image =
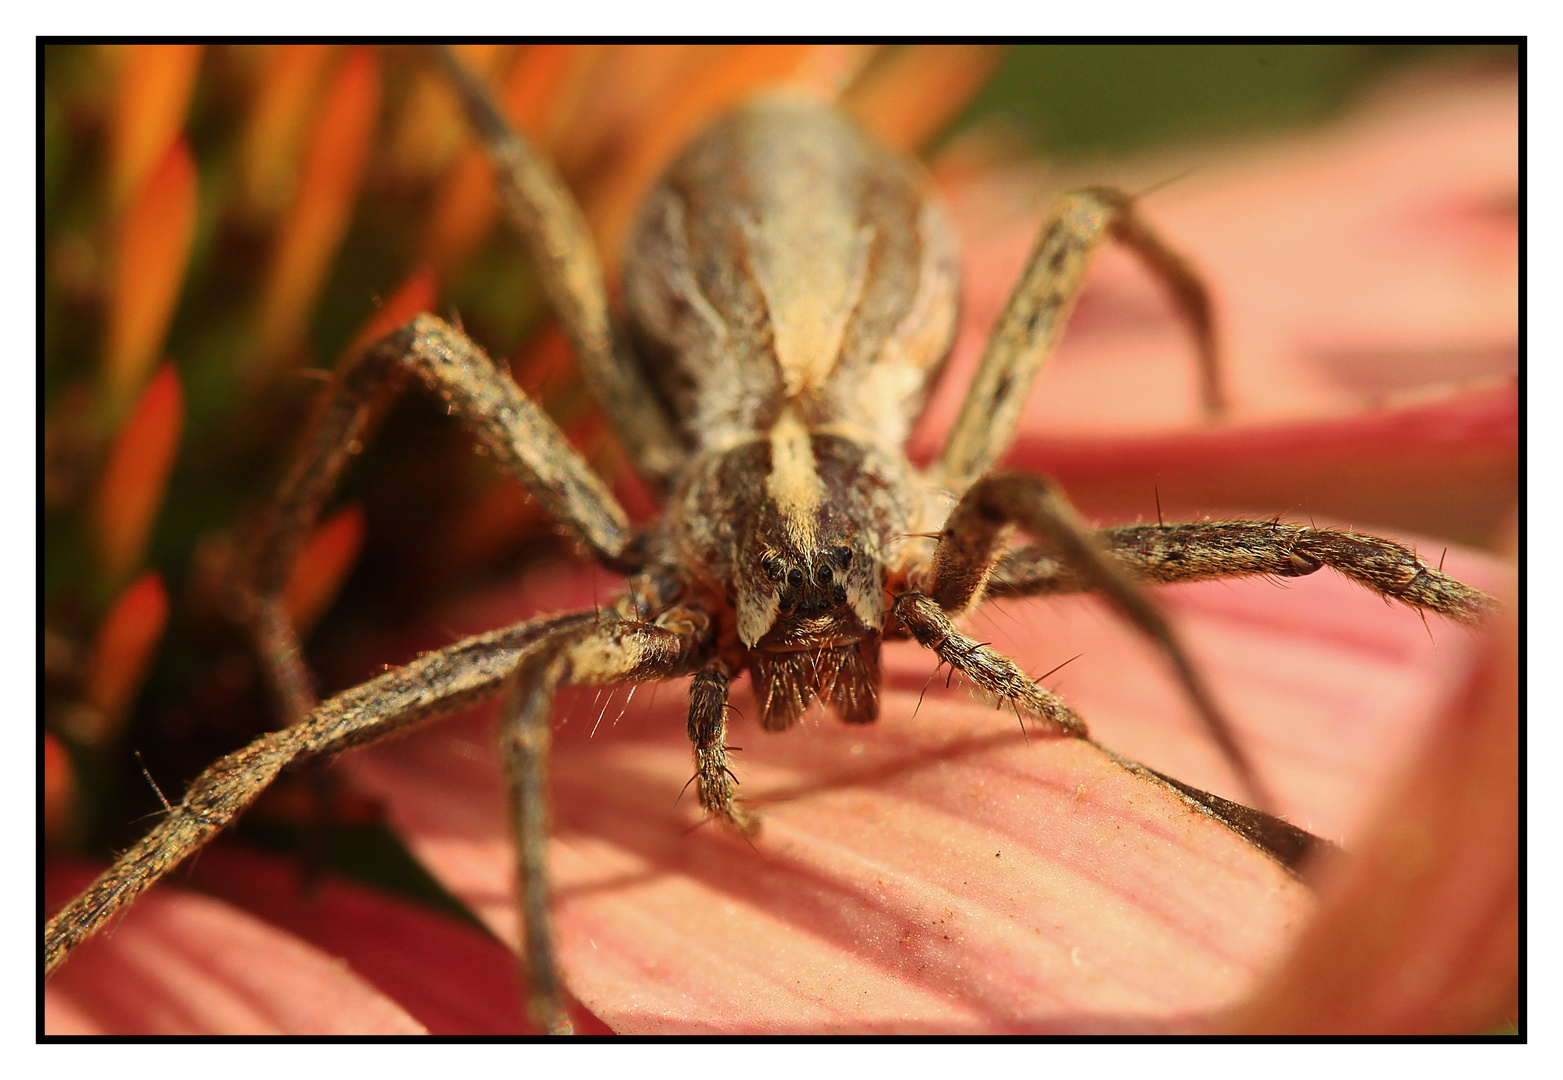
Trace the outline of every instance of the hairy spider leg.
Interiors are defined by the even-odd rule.
[[[948,517],[922,590],[944,613],[961,614],[981,599],[986,582],[1001,558],[1013,526],[1024,527],[1081,577],[1087,589],[1104,597],[1128,621],[1148,637],[1165,656],[1200,717],[1236,771],[1246,790],[1263,806],[1274,804],[1197,668],[1190,661],[1177,635],[1158,607],[1114,559],[1105,552],[1055,483],[1042,476],[1012,471],[997,471],[982,478],[969,488]]]
[[[553,635],[595,622],[597,612],[577,612],[540,618],[458,641],[318,704],[302,723],[267,734],[219,760],[197,777],[180,800],[144,838],[121,854],[107,870],[45,924],[44,939],[46,975],[117,912],[233,820],[292,760],[330,754],[373,742],[498,695],[521,657]]]
[[[931,479],[965,493],[947,521],[935,553],[929,593],[944,612],[958,613],[977,602],[1009,536],[1009,525],[1020,525],[1035,533],[1162,650],[1197,711],[1253,797],[1263,805],[1271,802],[1253,767],[1158,607],[1100,550],[1062,492],[1048,480],[1006,473],[978,481],[1010,444],[1032,384],[1057,343],[1081,291],[1092,256],[1109,235],[1134,250],[1169,289],[1195,336],[1205,408],[1213,416],[1223,406],[1218,350],[1208,293],[1195,271],[1136,215],[1131,197],[1115,188],[1095,187],[1068,193],[1059,199],[1021,277],[993,331],[943,452],[930,470]]]
[[[606,566],[624,571],[637,568],[636,536],[615,497],[547,415],[466,336],[434,316],[421,315],[349,361],[336,377],[258,534],[238,586],[238,612],[249,633],[287,726],[299,722],[315,705],[313,684],[283,602],[286,584],[299,551],[352,456],[362,449],[361,436],[378,402],[400,386],[404,372],[413,371],[538,503]]]
[[[502,201],[508,216],[523,237],[539,273],[552,310],[564,329],[585,380],[639,473],[656,493],[666,494],[671,480],[687,462],[688,453],[610,314],[602,269],[585,217],[552,165],[505,121],[486,89],[461,63],[446,45],[432,51],[458,91],[470,123],[494,162]]]
[[[555,960],[546,845],[549,833],[548,764],[551,739],[550,713],[556,690],[562,685],[611,685],[672,678],[701,670],[711,643],[703,625],[675,621],[672,628],[610,617],[561,630],[539,647],[523,656],[511,675],[502,714],[500,745],[509,786],[517,849],[517,895],[522,927],[522,964],[532,1021],[551,1034],[573,1033]]]
[[[736,782],[728,764],[726,715],[730,675],[721,661],[711,661],[693,680],[690,691],[688,722],[688,736],[694,748],[696,769],[694,779],[700,805],[711,816],[732,826],[742,835],[753,836],[758,830],[760,820],[743,808],[733,789]]]
[[[1286,578],[1305,576],[1327,566],[1380,595],[1467,624],[1475,624],[1493,609],[1494,599],[1424,564],[1411,549],[1384,538],[1276,521],[1237,520],[1115,526],[1096,531],[1095,540],[1132,578],[1150,585],[1262,575]],[[1006,552],[985,585],[987,596],[1025,596],[1089,591],[1092,587],[1076,566],[1063,562],[1049,545],[1037,544]]]
[[[899,595],[891,605],[892,614],[920,644],[932,651],[983,690],[1026,711],[1031,717],[1052,727],[1059,734],[1081,737],[1088,735],[1085,724],[1058,696],[1039,686],[1012,660],[985,644],[976,641],[958,630],[949,616],[929,596],[910,590]]]
[[[1224,407],[1219,352],[1207,289],[1187,261],[1168,247],[1136,213],[1130,196],[1116,189],[1098,186],[1061,195],[1013,293],[996,323],[945,446],[929,475],[958,491],[993,466],[1013,440],[1029,390],[1062,333],[1080,293],[1093,255],[1109,236],[1128,246],[1167,287],[1194,335],[1201,382],[1202,403],[1208,416],[1216,416]]]

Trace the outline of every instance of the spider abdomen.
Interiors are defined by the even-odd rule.
[[[921,168],[874,142],[840,113],[811,99],[768,95],[720,118],[682,152],[644,202],[625,254],[625,298],[644,368],[686,441],[696,449],[725,445],[768,431],[788,409],[806,426],[849,425],[884,447],[900,447],[921,404],[926,380],[948,352],[954,329],[958,296],[957,250],[946,214]]]

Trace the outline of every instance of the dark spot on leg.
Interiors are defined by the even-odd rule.
[[[1323,566],[1322,560],[1304,552],[1295,551],[1289,552],[1287,565],[1277,570],[1278,575],[1286,577],[1299,577],[1314,573]]]
[[[996,404],[1003,402],[1009,395],[1012,382],[1011,376],[1007,371],[999,379],[995,386],[992,400]],[[1028,336],[1034,336],[1035,315],[1033,317],[1032,324],[1028,326]]]

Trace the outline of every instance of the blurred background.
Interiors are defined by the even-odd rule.
[[[43,49],[44,708],[45,841],[51,851],[102,859],[140,834],[159,805],[148,775],[173,799],[203,766],[269,727],[272,709],[241,637],[221,614],[217,590],[237,541],[275,489],[324,382],[345,357],[422,309],[455,318],[542,403],[642,518],[652,511],[582,390],[517,239],[500,221],[486,161],[470,141],[451,94],[412,48],[332,45],[47,45]],[[679,146],[709,117],[759,86],[788,81],[836,98],[881,140],[927,160],[941,179],[978,168],[1089,177],[1122,157],[1310,132],[1395,80],[1514,80],[1521,60],[1513,45],[1356,45],[832,46],[460,46],[462,59],[486,77],[511,118],[551,155],[588,213],[614,282],[618,246],[640,195]],[[563,547],[550,528],[428,397],[413,391],[392,404],[305,553],[288,595],[325,695],[372,674],[397,629],[418,625],[439,602],[505,578]],[[238,829],[247,841],[281,848],[318,838],[317,861],[460,912],[349,793],[333,793],[322,831],[319,783],[281,781]],[[1479,545],[1510,498],[1503,490],[1441,528],[1409,502],[1398,524]]]

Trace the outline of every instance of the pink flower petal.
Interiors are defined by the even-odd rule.
[[[1215,289],[1233,404],[1229,423],[1271,422],[1358,412],[1393,394],[1431,385],[1513,375],[1518,362],[1518,95],[1511,78],[1391,91],[1332,127],[1264,144],[1204,148],[1060,175],[1032,161],[997,170],[952,162],[940,171],[961,231],[967,276],[960,336],[943,382],[913,440],[916,453],[930,455],[955,416],[962,387],[1041,227],[1049,193],[1073,186],[1114,182],[1137,191],[1188,171],[1189,175],[1146,198],[1142,211],[1192,261]],[[1191,348],[1166,296],[1130,256],[1110,246],[1101,253],[1069,329],[1029,405],[1022,427],[1058,435],[1144,434],[1199,425]]]
[[[326,874],[305,895],[298,864],[219,844],[198,860],[193,873],[194,884],[335,957],[402,1008],[432,1035],[457,1037],[513,1034],[525,1027],[514,954],[492,938],[449,917]]]
[[[1393,521],[1450,536],[1485,537],[1517,497],[1519,388],[1512,384],[1455,390],[1428,400],[1336,417],[1286,423],[1229,426],[1129,437],[1056,436],[1033,427],[1021,431],[1004,462],[1047,474],[1063,485],[1083,514],[1101,524],[1153,519],[1159,507],[1167,521],[1213,516],[1268,517],[1281,510],[1289,519],[1327,526]]]
[[[44,988],[44,1032],[50,1035],[234,1035],[423,1034],[424,1027],[335,958],[225,903],[177,889],[158,888],[145,895],[114,927],[81,947]],[[78,867],[51,866],[45,880],[45,894],[60,903],[90,882],[92,874]]]
[[[861,730],[812,715],[799,730],[772,736],[739,719],[730,733],[744,794],[767,817],[754,846],[700,822],[698,806],[679,794],[690,774],[683,682],[627,690],[567,692],[556,711],[553,870],[562,958],[571,989],[617,1032],[897,1031],[976,1032],[1193,1029],[1250,993],[1312,914],[1312,895],[1264,855],[1081,742],[1022,737],[1013,717],[929,681],[934,658],[904,642],[887,647],[883,719]],[[1284,590],[1262,580],[1173,589],[1186,633],[1294,821],[1336,838],[1355,834],[1375,786],[1395,767],[1439,695],[1440,675],[1467,665],[1471,632],[1438,623],[1436,646],[1415,614],[1321,574]],[[977,618],[977,631],[1039,674],[1083,650],[1086,654],[1053,678],[1105,744],[1195,785],[1240,795],[1153,655],[1090,599],[995,604]],[[378,796],[420,859],[507,941],[516,941],[510,843],[490,709],[344,760],[356,783]],[[467,616],[482,626],[567,605],[568,577],[559,573]],[[1489,559],[1463,554],[1450,565],[1478,583],[1497,574]],[[733,697],[741,714],[756,715],[745,685]],[[576,577],[575,606],[590,599],[592,582]]]
[[[1519,1021],[1520,961],[1519,657],[1518,591],[1512,578],[1501,594],[1505,609],[1481,644],[1478,661],[1386,790],[1354,855],[1323,882],[1321,911],[1285,963],[1224,1025],[1231,1031],[1283,1034],[1348,1033],[1442,1034],[1490,1030]],[[1509,552],[1517,556],[1517,532],[1510,532]]]

